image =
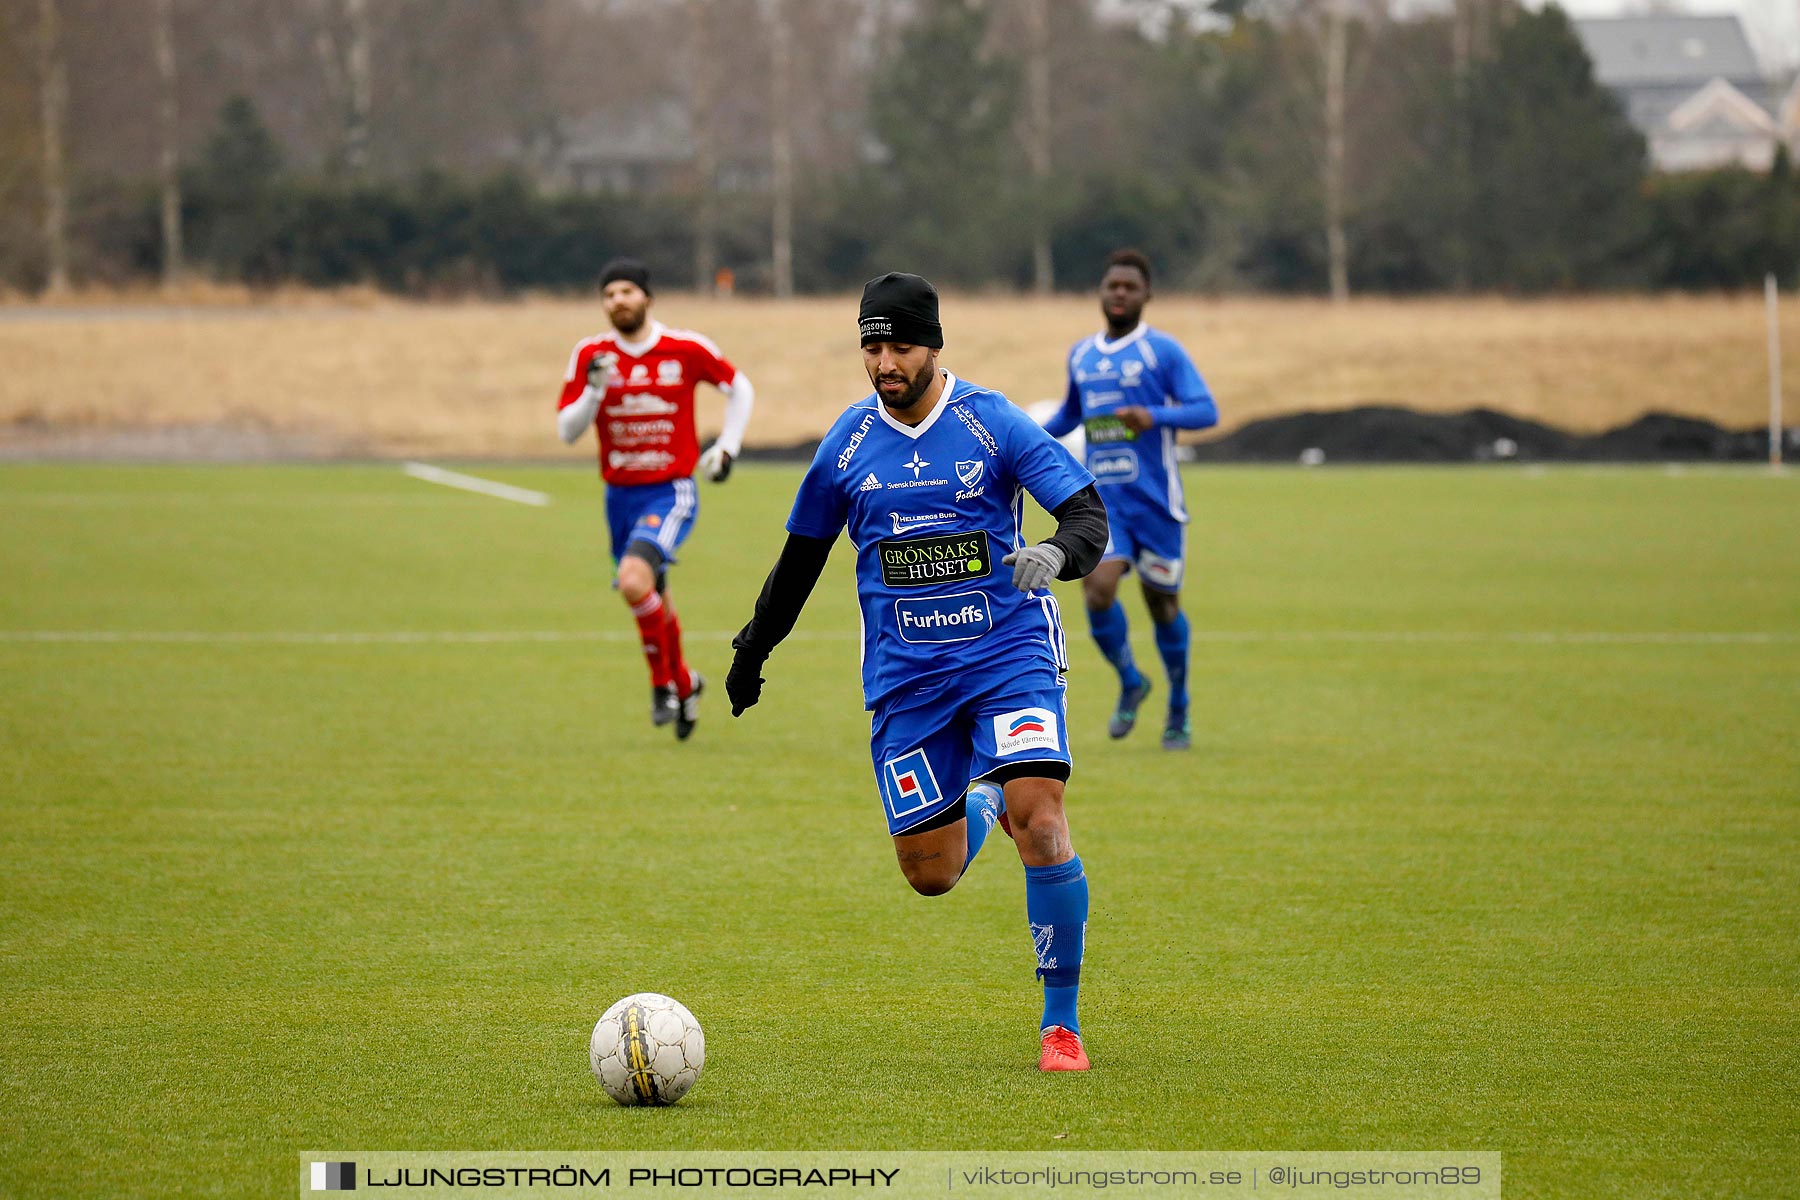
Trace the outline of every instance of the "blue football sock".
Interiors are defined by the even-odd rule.
[[[1190,631],[1186,615],[1178,612],[1173,621],[1154,626],[1155,642],[1168,674],[1170,685],[1168,705],[1171,712],[1185,714],[1189,705],[1187,685]]]
[[[1082,861],[1077,856],[1060,865],[1025,868],[1028,918],[1038,960],[1037,975],[1043,980],[1045,1000],[1041,1029],[1059,1024],[1079,1034],[1076,1009],[1089,903],[1089,890]]]
[[[1103,654],[1119,674],[1122,688],[1130,689],[1142,681],[1135,663],[1130,645],[1128,623],[1123,607],[1115,601],[1109,608],[1102,610],[1088,609],[1088,618],[1092,635]]]
[[[969,784],[966,801],[966,828],[967,848],[964,867],[964,872],[981,849],[988,835],[997,823],[999,816],[1005,809],[1003,791],[999,785],[984,780]]]

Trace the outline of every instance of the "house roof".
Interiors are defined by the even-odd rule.
[[[1690,84],[1697,87],[1717,77],[1741,84],[1759,83],[1764,76],[1737,16],[1658,16],[1580,19],[1573,23],[1595,67],[1596,80],[1609,87],[1625,87]]]
[[[1780,133],[1777,124],[1764,109],[1723,79],[1714,79],[1680,105],[1669,115],[1667,124],[1671,132],[1681,134],[1705,131],[1716,135],[1718,130],[1728,130],[1739,133],[1772,137]]]

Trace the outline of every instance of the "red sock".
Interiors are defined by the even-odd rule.
[[[685,699],[692,691],[692,675],[683,659],[680,622],[672,605],[665,603],[664,644],[664,669],[677,688],[678,696]]]
[[[665,608],[660,594],[652,590],[646,598],[631,607],[637,622],[641,639],[654,686],[667,687],[674,681],[668,666]]]

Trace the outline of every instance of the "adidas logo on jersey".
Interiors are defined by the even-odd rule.
[[[881,489],[882,485],[874,473],[869,473],[859,487],[857,491],[862,492],[876,491]]]

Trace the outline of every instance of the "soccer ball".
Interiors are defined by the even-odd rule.
[[[680,1100],[694,1085],[704,1064],[705,1044],[701,1027],[688,1008],[666,995],[640,992],[615,1002],[596,1023],[590,1042],[590,1066],[606,1093],[621,1105],[670,1105]]]

